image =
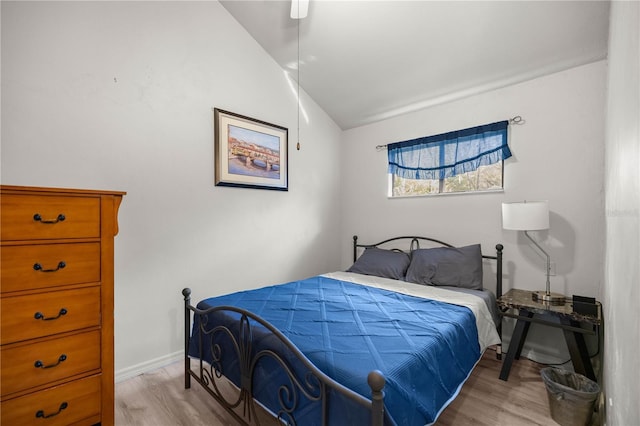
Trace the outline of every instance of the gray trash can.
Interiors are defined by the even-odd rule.
[[[541,375],[546,387],[549,402],[551,417],[559,424],[563,426],[585,426],[589,425],[593,413],[594,405],[600,391],[599,385],[595,382],[582,375],[572,372],[555,368],[549,367],[541,370]]]

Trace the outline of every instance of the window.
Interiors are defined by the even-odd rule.
[[[394,197],[416,196],[443,193],[488,191],[503,188],[503,160],[511,156],[507,143],[507,133],[508,121],[500,122],[392,144],[388,144],[389,174],[389,196]]]
[[[391,197],[398,197],[428,195],[442,193],[468,192],[489,191],[503,188],[503,161],[487,166],[481,166],[477,170],[441,180],[431,179],[427,180],[411,179],[404,178],[390,174],[391,184]]]

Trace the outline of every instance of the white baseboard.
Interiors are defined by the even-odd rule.
[[[554,365],[566,362],[570,360],[570,356],[564,342],[560,342],[557,345],[541,344],[539,342],[527,340],[524,345],[520,356],[541,364]],[[503,343],[502,351],[504,357],[506,355],[510,342],[511,335],[506,338],[503,337]]]
[[[121,369],[115,372],[115,382],[117,383],[137,376],[154,370],[184,359],[184,351],[179,351],[167,355],[143,362],[133,366]]]
[[[160,368],[170,364],[184,359],[184,351],[179,351],[169,354],[121,369],[115,372],[115,382],[117,383]],[[522,356],[542,364],[553,364],[569,360],[568,352],[565,347],[564,350],[547,345],[539,345],[534,342],[527,341],[523,349]],[[511,336],[505,336],[504,340],[503,355],[506,355],[509,341]]]

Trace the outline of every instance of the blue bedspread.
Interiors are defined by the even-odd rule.
[[[390,291],[317,276],[304,280],[207,299],[198,304],[199,309],[215,306],[228,305],[243,308],[260,316],[280,330],[321,370],[333,379],[367,398],[371,398],[366,376],[372,370],[379,369],[387,380],[385,388],[385,405],[387,412],[398,425],[424,425],[434,422],[441,410],[457,393],[481,355],[474,315],[468,308],[402,294]],[[191,339],[190,356],[197,356],[198,352],[195,339]],[[198,325],[197,317],[194,321],[194,331]]]

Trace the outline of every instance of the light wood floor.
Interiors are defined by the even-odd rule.
[[[500,381],[498,377],[502,362],[497,360],[494,351],[488,350],[477,366],[458,396],[440,416],[437,425],[506,425],[510,426],[527,425],[557,425],[550,417],[546,389],[539,372],[544,366],[525,359],[514,361],[508,381]],[[160,369],[116,384],[116,426],[165,426],[182,425],[186,426],[223,425],[237,426],[237,422],[228,414],[194,381],[190,390],[184,390],[183,363],[179,362]]]

